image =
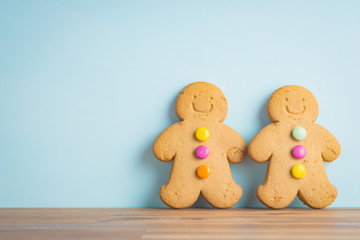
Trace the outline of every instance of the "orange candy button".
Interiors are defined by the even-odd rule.
[[[198,167],[196,173],[199,178],[204,179],[210,176],[210,172],[211,172],[210,168],[206,165],[202,165]]]

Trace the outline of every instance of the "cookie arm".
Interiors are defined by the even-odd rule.
[[[340,145],[336,138],[326,129],[320,125],[316,125],[320,134],[321,138],[321,153],[323,160],[327,162],[331,162],[335,160],[340,155],[341,149]]]
[[[268,160],[269,160],[273,152],[274,141],[275,133],[275,124],[273,123],[274,124],[270,124],[264,128],[253,138],[249,144],[248,151],[249,154],[251,158],[255,161],[260,163],[264,163]]]
[[[222,125],[224,125],[222,133],[222,137],[221,142],[225,144],[226,151],[228,161],[231,163],[239,163],[243,161],[245,159],[246,155],[246,151],[247,145],[246,143],[239,133],[238,134],[235,130],[224,124]]]
[[[175,123],[166,129],[158,136],[154,142],[153,147],[153,152],[156,158],[160,160],[165,162],[170,161],[175,157],[177,144],[176,143],[176,137],[178,134],[179,127],[179,123]]]

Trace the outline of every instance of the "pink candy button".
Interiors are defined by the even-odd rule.
[[[205,146],[203,145],[201,145],[197,147],[195,151],[195,153],[196,157],[200,159],[204,159],[208,157],[209,153],[209,149]]]
[[[298,158],[296,159],[301,159],[305,157],[306,155],[306,150],[304,146],[300,145],[296,145],[292,150],[292,153],[293,157]]]

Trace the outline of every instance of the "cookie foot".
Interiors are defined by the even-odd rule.
[[[303,186],[299,191],[298,196],[301,201],[308,206],[312,208],[324,208],[328,206],[334,202],[337,196],[337,191],[336,187],[329,182],[325,182],[320,183],[311,183],[311,185]]]
[[[202,193],[207,202],[213,206],[213,207],[220,208],[229,208],[235,205],[240,199],[242,195],[242,188],[234,182],[230,182],[225,185],[221,186],[219,186],[215,184],[206,188],[202,190]]]
[[[167,185],[162,186],[160,190],[160,197],[163,202],[170,207],[175,208],[186,208],[191,206],[197,200],[200,193],[200,190],[193,186],[178,186],[170,184],[165,184]]]
[[[260,201],[265,205],[271,208],[275,209],[279,209],[287,207],[294,199],[296,197],[298,190],[294,188],[295,189],[289,189],[288,186],[275,185],[274,183],[273,185],[267,184],[263,184],[258,187],[257,192],[257,196]]]

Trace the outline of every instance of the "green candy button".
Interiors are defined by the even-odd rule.
[[[296,126],[292,131],[292,137],[297,140],[300,141],[305,139],[307,134],[305,129],[304,128],[300,126]]]

